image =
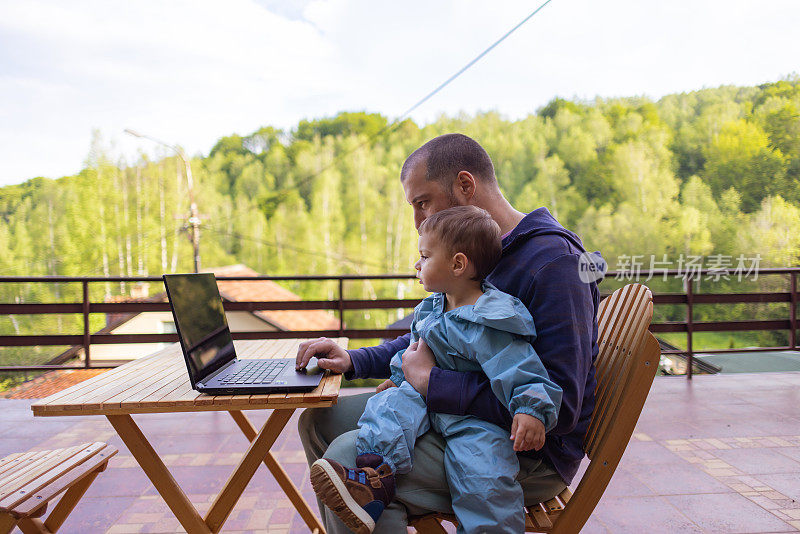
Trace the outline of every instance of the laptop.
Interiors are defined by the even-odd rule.
[[[193,274],[168,274],[163,277],[174,320],[193,390],[211,394],[244,394],[310,391],[319,385],[322,375],[295,371],[295,359],[237,359],[230,330],[225,315],[215,276],[210,273]]]

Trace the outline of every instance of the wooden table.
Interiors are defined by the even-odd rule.
[[[295,410],[299,408],[331,406],[337,402],[342,375],[326,374],[319,386],[311,392],[251,395],[208,395],[199,393],[191,388],[184,360],[177,343],[159,352],[123,365],[32,404],[34,416],[64,416],[105,415],[164,500],[188,533],[215,533],[219,531],[261,463],[265,464],[312,532],[324,533],[324,529],[297,488],[269,450]],[[187,412],[228,411],[250,443],[248,450],[217,496],[205,517],[201,517],[132,418],[132,414]],[[235,341],[238,358],[270,358],[293,357],[301,340],[296,339]],[[272,409],[270,416],[260,431],[253,427],[243,410]],[[348,339],[339,337],[337,341],[344,348]]]

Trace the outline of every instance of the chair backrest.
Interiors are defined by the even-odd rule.
[[[597,383],[595,397],[595,409],[583,445],[590,462],[574,494],[553,523],[553,532],[578,532],[588,519],[604,492],[619,462],[636,425],[659,364],[660,348],[656,339],[648,330],[652,317],[652,293],[645,285],[630,284],[614,292],[600,304],[598,319],[598,338],[599,352],[595,363]]]
[[[598,446],[607,436],[611,422],[616,420],[622,413],[621,399],[627,381],[631,378],[636,360],[635,352],[645,340],[652,317],[652,294],[648,288],[640,284],[630,284],[616,291],[601,302],[598,314],[598,340],[599,352],[595,362],[597,385],[595,391],[595,408],[584,443],[584,449],[591,460]],[[628,409],[630,399],[626,395],[624,407]],[[649,385],[641,401],[643,405]],[[642,364],[647,366],[651,364],[646,360]],[[638,409],[634,415],[638,421]]]

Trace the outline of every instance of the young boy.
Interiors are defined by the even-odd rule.
[[[419,228],[420,259],[414,266],[426,291],[435,292],[416,307],[411,329],[412,343],[423,338],[433,351],[438,366],[452,370],[484,372],[489,379],[493,391],[514,416],[510,440],[506,430],[475,417],[427,412],[426,400],[404,379],[401,368],[402,353],[398,352],[391,361],[391,385],[382,384],[359,420],[356,467],[350,469],[324,457],[311,466],[311,482],[320,499],[356,533],[369,533],[395,493],[395,475],[411,471],[415,440],[431,427],[446,440],[445,468],[460,532],[524,532],[522,488],[515,481],[519,466],[515,451],[542,448],[546,431],[555,426],[562,390],[552,382],[530,343],[535,334],[532,317],[520,301],[483,281],[501,257],[500,229],[487,212],[471,205],[445,209],[427,218]]]

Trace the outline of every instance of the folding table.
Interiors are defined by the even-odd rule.
[[[66,416],[105,415],[166,503],[189,534],[218,532],[226,520],[259,466],[263,461],[312,532],[324,533],[324,529],[295,485],[270,450],[296,408],[325,407],[336,404],[342,375],[326,373],[318,387],[312,392],[250,395],[203,395],[191,388],[183,356],[177,343],[159,352],[130,362],[34,403],[32,409],[35,416]],[[133,414],[193,412],[200,411],[228,411],[250,442],[250,446],[214,501],[205,517],[201,516],[180,487],[132,417]],[[294,357],[301,339],[235,341],[238,358],[271,358]],[[261,429],[257,430],[246,416],[244,410],[272,409],[269,418]],[[336,342],[346,348],[347,338],[337,338]]]

